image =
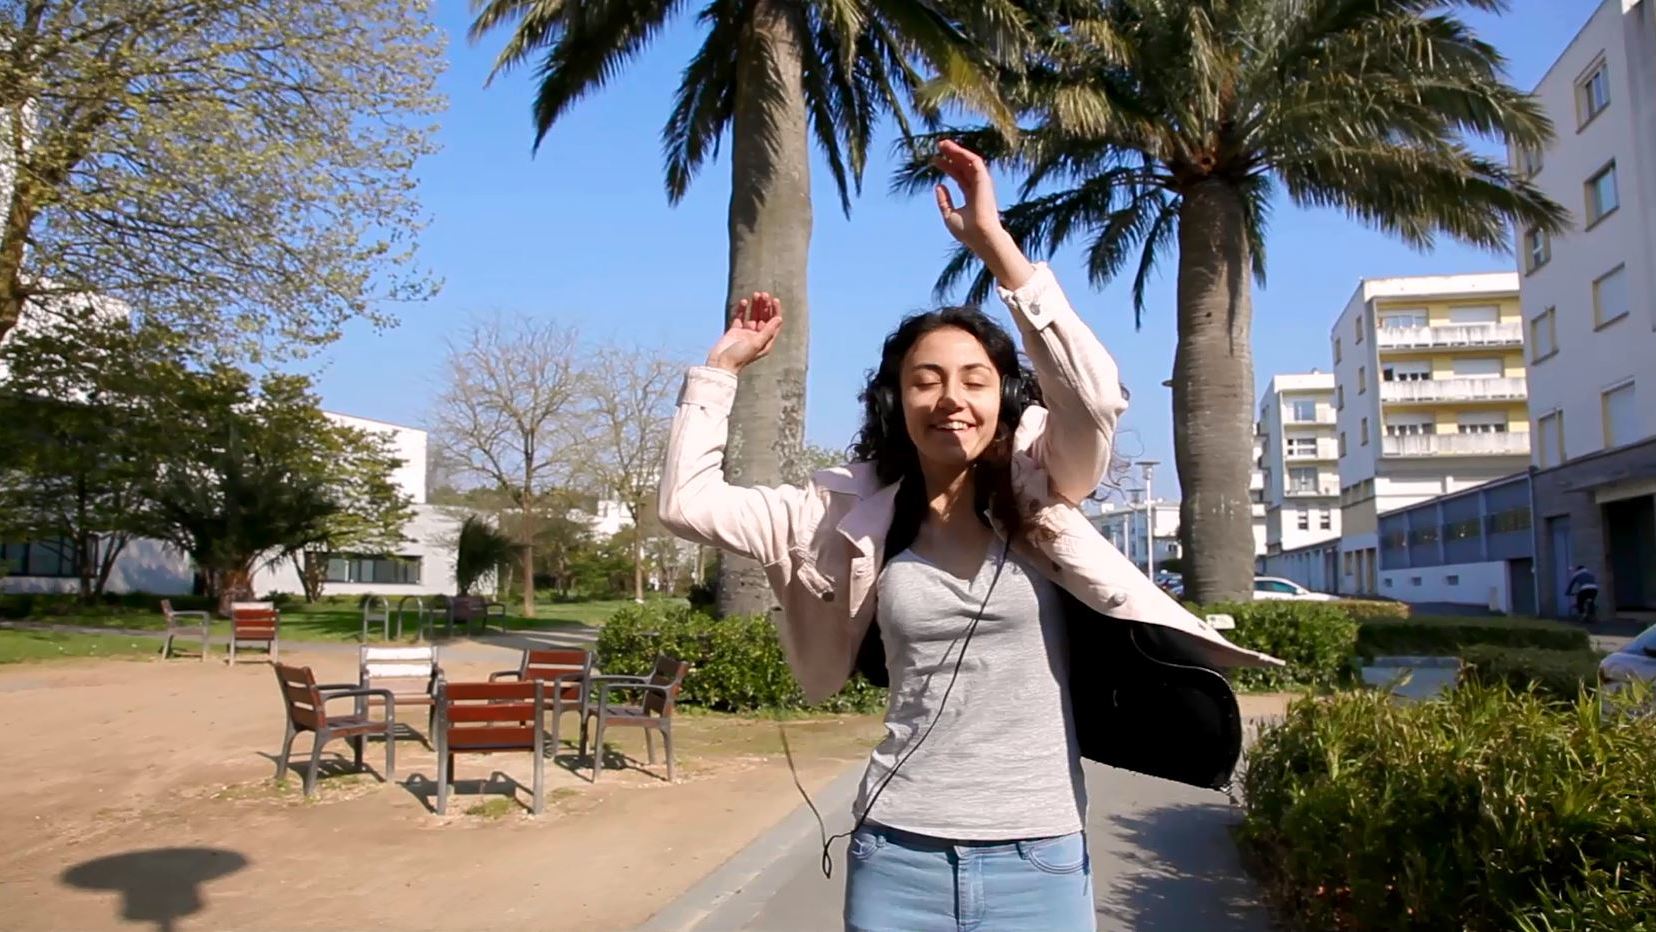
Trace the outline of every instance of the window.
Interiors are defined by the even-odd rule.
[[[1383,330],[1395,330],[1425,327],[1429,325],[1428,313],[1424,310],[1405,310],[1403,311],[1391,311],[1381,315],[1378,320],[1378,327]]]
[[[1369,423],[1368,418],[1364,417],[1360,423],[1360,443],[1366,446],[1369,442]]]
[[[1415,576],[1410,579],[1410,585],[1417,587],[1422,584],[1422,577]]]
[[[1285,581],[1266,579],[1256,579],[1254,585],[1254,592],[1267,592],[1293,595],[1298,593],[1297,587]]]
[[[1629,302],[1624,264],[1617,267],[1597,280],[1593,284],[1593,293],[1595,328],[1603,327],[1626,316],[1629,311]]]
[[[1338,446],[1338,457],[1343,458],[1347,455],[1347,432],[1341,431],[1338,436],[1337,444]]]
[[[1354,343],[1361,344],[1364,338],[1364,316],[1360,311],[1354,322]]]
[[[1485,522],[1489,533],[1493,534],[1522,532],[1530,530],[1531,525],[1531,515],[1527,505],[1520,505],[1487,516]]]
[[[1554,411],[1539,418],[1537,424],[1540,441],[1538,452],[1539,466],[1543,468],[1560,465],[1565,459],[1563,411]]]
[[[1358,373],[1358,393],[1362,394],[1366,392],[1366,366],[1359,366]]]
[[[1529,334],[1532,356],[1531,363],[1537,363],[1557,353],[1556,330],[1556,308],[1549,307],[1540,314],[1530,320]]]
[[[1550,237],[1547,232],[1538,228],[1529,228],[1524,234],[1524,254],[1527,273],[1532,273],[1547,264],[1550,259]]]
[[[1505,412],[1495,411],[1493,412],[1463,412],[1457,415],[1457,432],[1461,434],[1473,434],[1506,433],[1509,429]]]
[[[1336,387],[1336,406],[1337,410],[1343,410],[1345,405],[1343,384]]]
[[[1291,403],[1292,420],[1300,422],[1314,422],[1316,418],[1316,402],[1307,400],[1296,400]]]
[[[1388,414],[1384,428],[1385,435],[1394,437],[1403,436],[1432,435],[1436,433],[1435,419],[1431,415],[1405,414]]]
[[[421,561],[419,557],[401,556],[371,556],[348,554],[329,554],[326,560],[326,581],[340,583],[416,584],[420,582]]]
[[[1449,308],[1449,324],[1495,324],[1499,322],[1499,307],[1492,305],[1469,305]]]
[[[1382,381],[1421,381],[1430,380],[1432,376],[1431,362],[1427,360],[1416,360],[1390,363],[1382,367]]]
[[[1446,584],[1450,586],[1458,586],[1460,582],[1460,577],[1456,574],[1450,574],[1445,577]]]
[[[1619,205],[1619,198],[1615,163],[1613,161],[1587,180],[1585,187],[1587,214],[1587,224],[1589,228],[1617,209]]]
[[[65,540],[42,540],[38,541],[0,543],[0,565],[9,575],[40,577],[76,577],[75,550],[72,542]]]
[[[1308,436],[1289,436],[1286,440],[1286,452],[1289,457],[1313,457],[1318,454],[1317,438]]]
[[[1310,529],[1310,516],[1308,512],[1301,510],[1297,516],[1297,526],[1299,530],[1305,531]]]
[[[1289,480],[1291,490],[1297,492],[1315,492],[1318,487],[1318,470],[1314,467],[1294,467],[1289,470]]]
[[[1519,146],[1516,151],[1515,166],[1520,175],[1526,178],[1532,178],[1544,167],[1543,152],[1539,147]]]
[[[1333,354],[1335,363],[1338,364],[1342,360],[1341,345],[1341,340],[1336,336],[1333,346]]]
[[[1600,113],[1608,107],[1610,100],[1607,64],[1601,61],[1577,84],[1577,101],[1578,127],[1583,127]]]
[[[1332,509],[1324,509],[1320,511],[1319,526],[1321,530],[1331,530],[1332,518]]]
[[[1475,518],[1447,523],[1444,528],[1444,537],[1449,540],[1466,540],[1478,536],[1481,521]]]
[[[1611,448],[1627,444],[1638,438],[1638,414],[1635,406],[1634,383],[1630,381],[1603,393],[1602,398],[1605,448]]]
[[[1454,378],[1498,378],[1505,375],[1504,360],[1500,357],[1456,357],[1452,369]]]

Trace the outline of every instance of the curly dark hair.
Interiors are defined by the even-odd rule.
[[[906,317],[884,342],[879,367],[871,371],[859,397],[864,413],[862,426],[850,450],[853,461],[872,463],[882,484],[902,482],[886,550],[889,557],[911,544],[925,515],[926,499],[918,452],[908,432],[900,399],[902,363],[911,349],[923,336],[944,328],[956,328],[973,336],[982,346],[1002,380],[1015,379],[1017,384],[1011,393],[1004,392],[994,436],[986,452],[974,463],[975,513],[987,523],[991,512],[1007,533],[1016,533],[1021,525],[1011,490],[1010,467],[1013,434],[1026,407],[1040,403],[1039,387],[1029,368],[1021,361],[1016,344],[1007,330],[977,307],[948,307]]]

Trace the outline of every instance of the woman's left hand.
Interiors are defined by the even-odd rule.
[[[945,227],[956,240],[980,257],[991,241],[1002,229],[992,181],[987,165],[981,156],[950,140],[943,140],[939,146],[939,153],[933,160],[933,165],[955,182],[961,190],[964,203],[957,207],[947,186],[941,183],[935,186],[936,199]]]

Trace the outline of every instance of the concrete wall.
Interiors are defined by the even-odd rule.
[[[323,590],[325,595],[349,595],[372,594],[385,596],[394,604],[401,595],[425,595],[455,592],[455,546],[463,515],[435,506],[418,504],[413,518],[403,531],[408,541],[396,550],[396,556],[419,558],[421,565],[419,582],[404,584],[382,583],[326,583]],[[253,590],[260,595],[270,591],[298,594],[303,592],[302,582],[292,560],[282,560],[277,564],[259,571],[254,576]]]
[[[1562,592],[1572,566],[1582,563],[1595,573],[1601,586],[1599,605],[1601,615],[1611,616],[1620,608],[1645,608],[1649,606],[1619,606],[1616,594],[1629,588],[1617,578],[1617,566],[1628,567],[1625,553],[1618,557],[1609,549],[1604,516],[1604,505],[1633,498],[1646,500],[1656,492],[1656,438],[1634,445],[1581,459],[1534,475],[1535,517],[1538,535],[1537,567],[1541,613],[1548,615],[1567,615],[1569,606]],[[1642,588],[1649,594],[1656,586],[1656,573],[1635,568],[1623,571],[1641,574]],[[1647,538],[1638,544],[1622,547],[1656,549],[1656,542]]]
[[[1490,607],[1503,612],[1513,612],[1512,594],[1509,590],[1507,564],[1502,561],[1393,570],[1381,570],[1379,595],[1408,602],[1440,602]]]

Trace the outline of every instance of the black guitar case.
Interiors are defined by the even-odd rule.
[[[1060,588],[1065,604],[1070,663],[1070,692],[1081,756],[1102,764],[1199,787],[1219,790],[1227,786],[1241,755],[1242,725],[1235,694],[1223,674],[1194,660],[1180,646],[1177,636],[1159,626],[1101,616]],[[883,642],[877,621],[871,625],[858,653],[856,669],[877,686],[889,686]]]

